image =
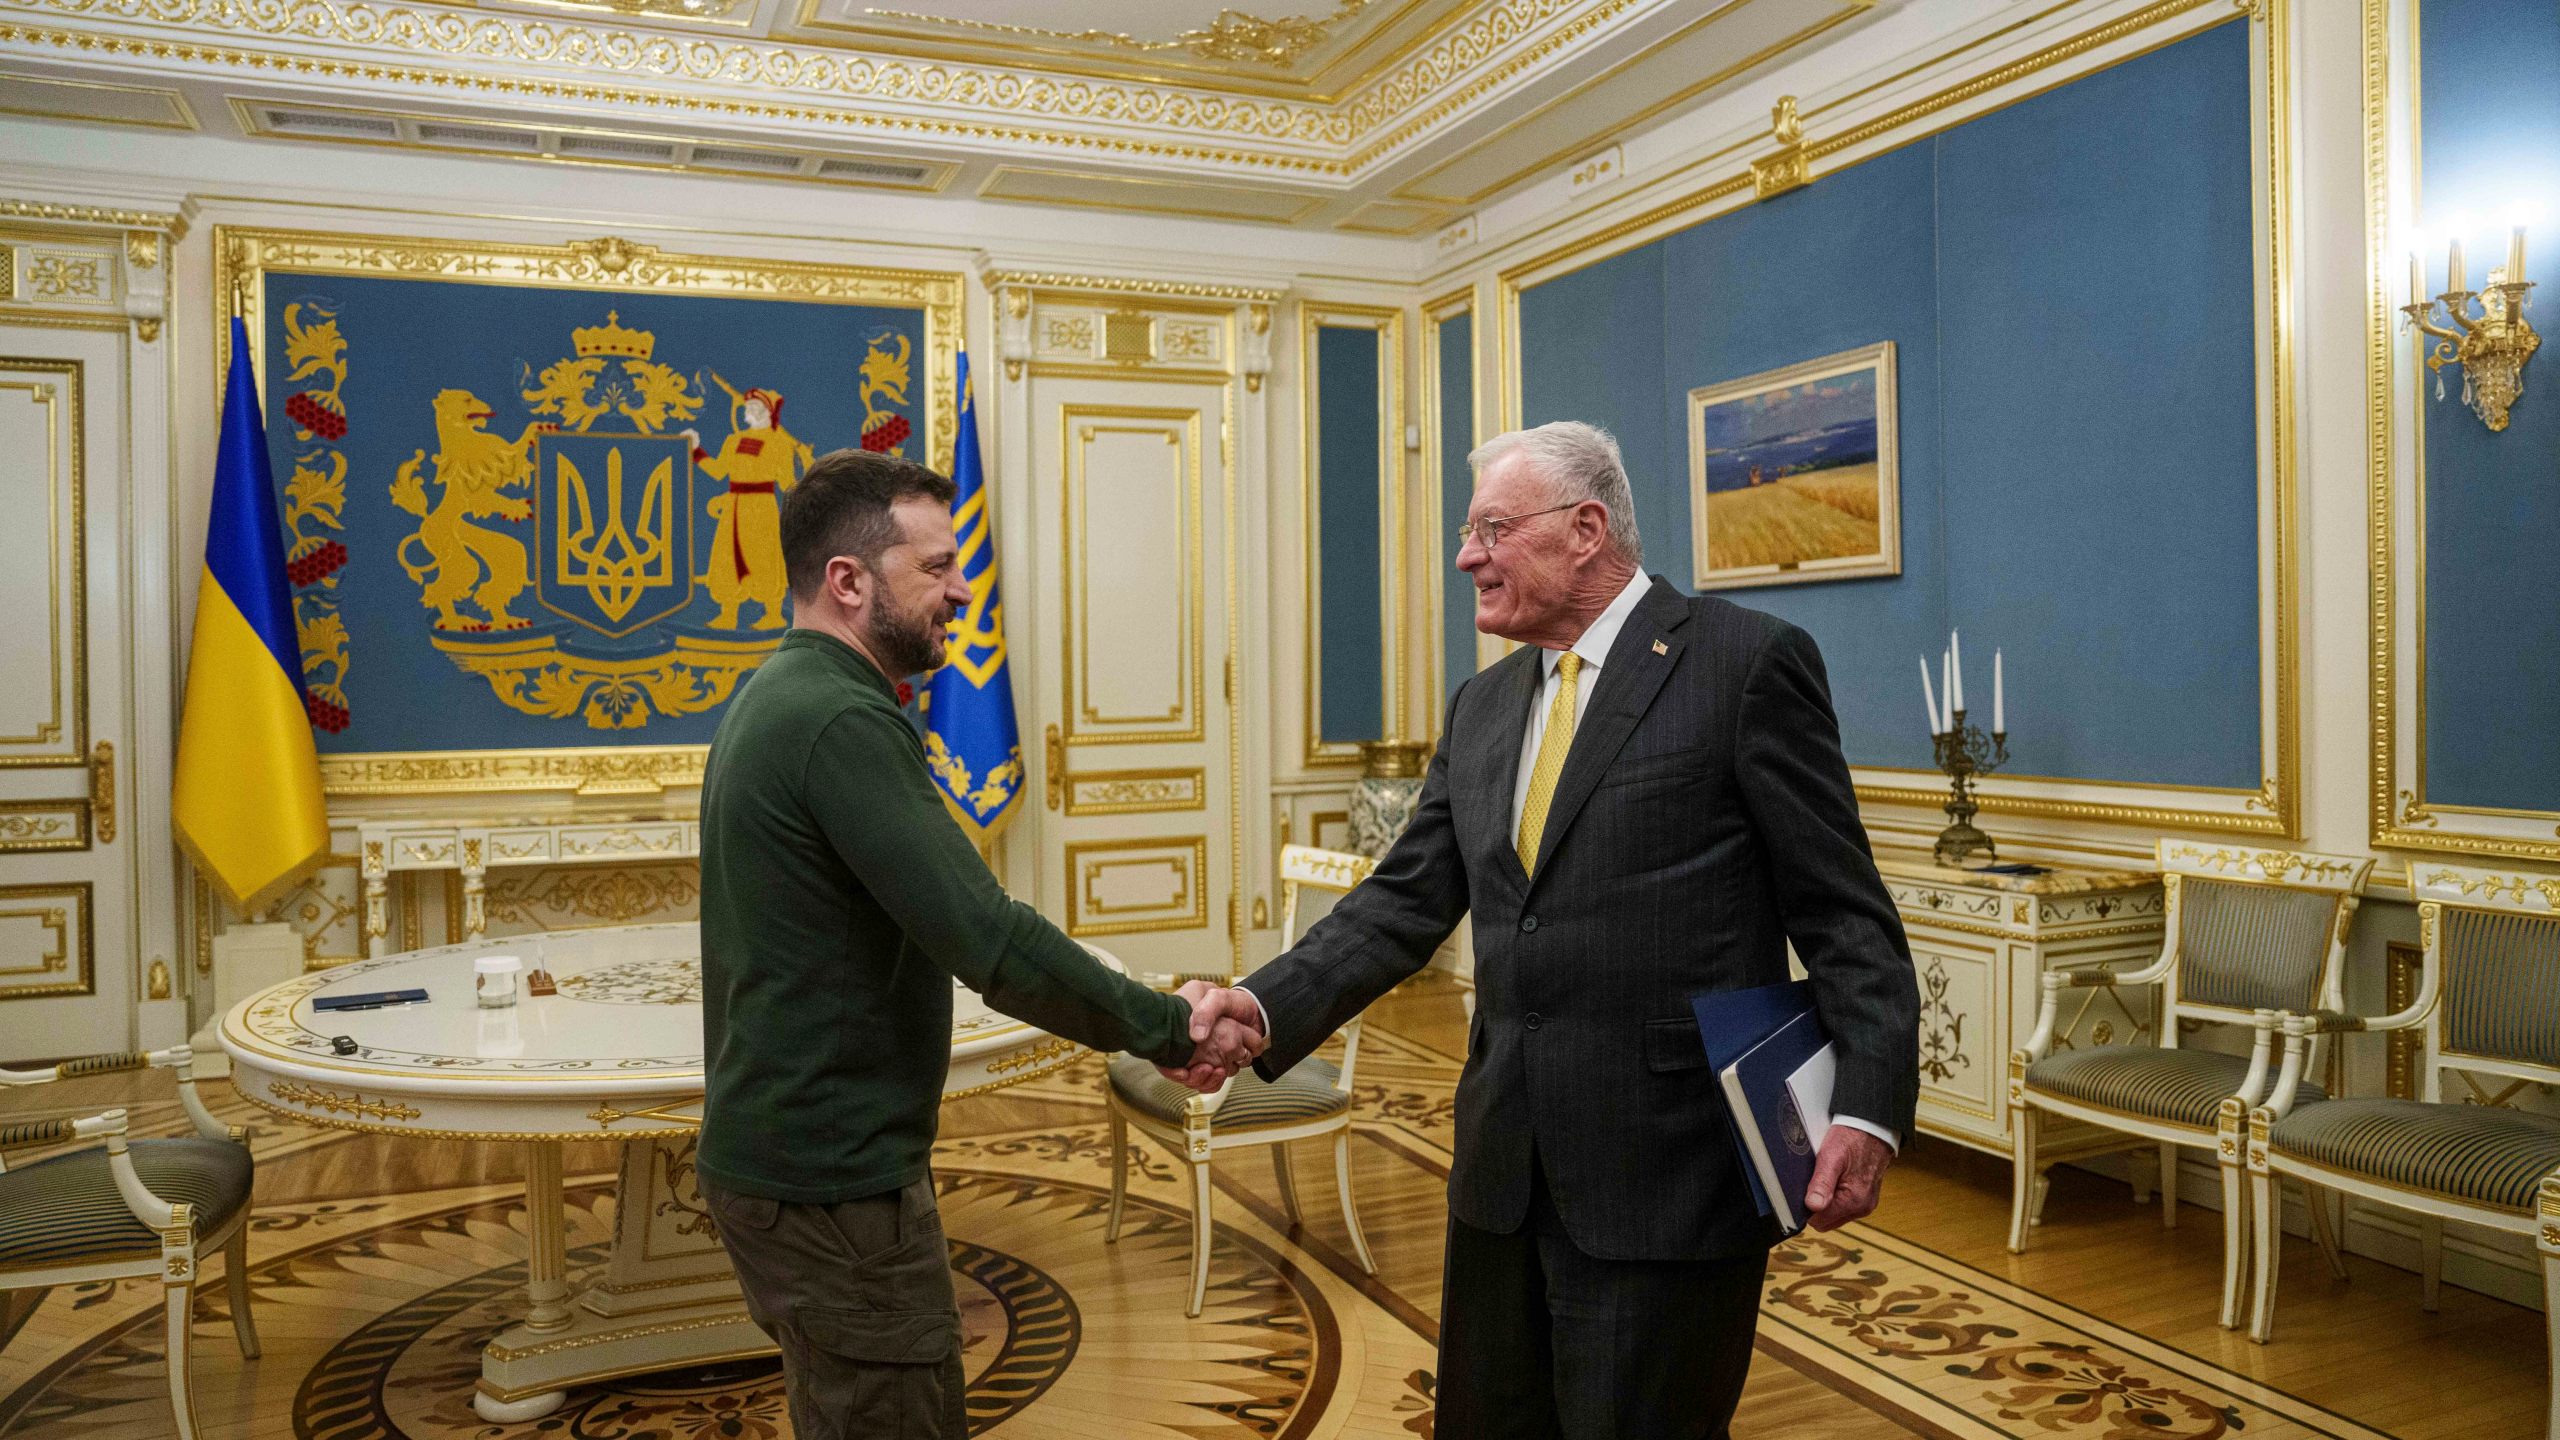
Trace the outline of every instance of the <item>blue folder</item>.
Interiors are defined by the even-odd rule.
[[[1694,995],[1692,1005],[1707,1058],[1725,1093],[1739,1164],[1759,1214],[1778,1216],[1790,1232],[1800,1228],[1801,1195],[1811,1175],[1811,1156],[1776,1168],[1789,1189],[1790,1202],[1783,1212],[1772,1206],[1752,1142],[1776,1164],[1778,1157],[1796,1155],[1787,1141],[1787,1117],[1793,1106],[1784,1085],[1788,1077],[1827,1042],[1816,1016],[1810,982],[1793,981],[1767,986]],[[1797,1116],[1795,1134],[1803,1135],[1801,1118]]]

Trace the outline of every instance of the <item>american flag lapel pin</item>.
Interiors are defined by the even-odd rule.
[[[1652,644],[1652,652],[1657,655],[1667,655],[1668,651],[1666,643],[1658,637]]]

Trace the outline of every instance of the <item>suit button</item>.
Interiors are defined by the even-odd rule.
[[[1543,1021],[1541,1016],[1535,1012],[1530,1012],[1525,1016],[1524,1021],[1525,1028],[1531,1031],[1535,1031],[1541,1028]]]
[[[1533,933],[1538,929],[1539,921],[1534,915],[1527,915],[1522,918],[1519,929],[1524,933]]]

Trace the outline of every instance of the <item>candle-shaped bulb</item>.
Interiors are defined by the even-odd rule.
[[[2511,229],[2506,270],[2506,282],[2512,284],[2519,284],[2525,282],[2525,229],[2520,223]]]
[[[1939,704],[1926,661],[1924,656],[1920,661],[1929,730],[1933,737],[1944,733]]]
[[[2002,652],[1995,647],[1993,730],[1995,734],[2005,734],[2005,707],[2003,661]]]
[[[2455,237],[2450,243],[2449,251],[2447,288],[2448,292],[2460,292],[2464,290],[2464,262],[2461,240]]]
[[[2417,252],[2411,251],[2409,258],[2409,282],[2408,297],[2410,302],[2415,303],[2428,299],[2425,285],[2423,260]]]

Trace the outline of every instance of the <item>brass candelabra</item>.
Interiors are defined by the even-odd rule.
[[[1954,709],[1950,729],[1933,737],[1937,767],[1951,778],[1951,796],[1944,809],[1951,822],[1937,837],[1933,855],[1940,865],[1958,866],[1975,857],[1987,862],[1997,859],[1993,839],[1972,823],[1977,810],[1973,792],[1974,776],[1992,772],[2006,762],[2005,731],[1986,732],[1966,723],[1966,710]]]
[[[2510,277],[2505,269],[2492,270],[2485,289],[2477,293],[2459,288],[2458,259],[2455,286],[2431,300],[2422,296],[2400,308],[2410,322],[2436,343],[2426,349],[2425,364],[2438,375],[2438,397],[2443,397],[2441,370],[2448,362],[2461,365],[2464,376],[2463,400],[2493,433],[2508,427],[2510,408],[2521,394],[2524,367],[2539,347],[2539,336],[2522,316],[2534,283]],[[2436,324],[2432,317],[2441,305],[2451,325]],[[2480,309],[2476,318],[2470,311],[2475,298]]]

